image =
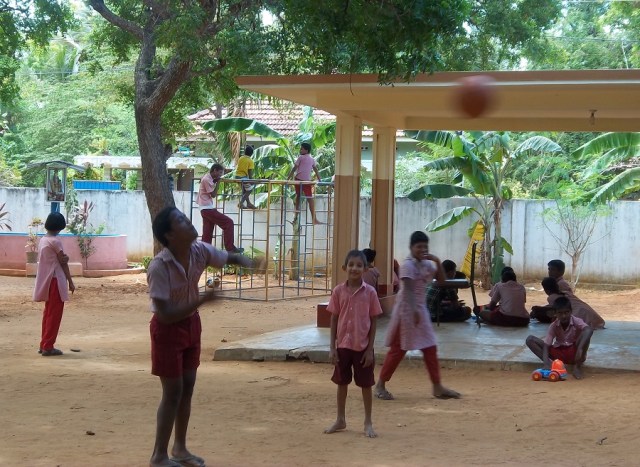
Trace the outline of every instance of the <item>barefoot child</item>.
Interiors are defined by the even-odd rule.
[[[218,250],[207,243],[196,242],[197,232],[187,217],[175,207],[166,207],[153,219],[152,228],[155,238],[165,247],[150,263],[147,276],[153,314],[150,322],[152,374],[159,376],[162,387],[162,398],[158,408],[155,444],[150,462],[150,466],[204,466],[206,461],[187,450],[186,437],[191,408],[191,402],[199,360],[201,345],[201,325],[198,307],[213,297],[212,290],[203,296],[199,295],[198,282],[206,266],[221,267],[225,264],[251,265],[251,261],[242,255]],[[168,445],[175,425],[175,436],[170,459],[168,453]]]
[[[321,179],[317,163],[310,153],[312,146],[308,143],[302,143],[300,146],[300,155],[296,160],[287,178],[289,181],[295,174],[295,181],[312,181],[311,171],[313,170],[319,182]],[[295,186],[295,198],[296,220],[300,209],[300,203],[302,194],[306,198],[310,213],[314,224],[321,224],[316,215],[313,191],[313,185],[308,183],[297,183]]]
[[[365,255],[360,250],[351,250],[347,255],[342,269],[347,272],[347,281],[336,286],[333,290],[327,310],[332,314],[331,321],[330,356],[331,362],[335,367],[332,380],[337,386],[337,418],[334,424],[323,432],[330,434],[346,428],[346,403],[348,388],[353,376],[356,385],[361,387],[365,411],[364,430],[365,436],[373,438],[377,436],[372,425],[372,387],[375,383],[374,376],[374,344],[377,316],[382,313],[376,290],[371,286],[363,281],[363,274],[368,266]]]
[[[432,392],[434,397],[443,399],[460,398],[460,393],[445,387],[441,384],[437,354],[436,336],[431,323],[430,313],[426,305],[425,290],[435,276],[439,284],[444,284],[445,276],[439,259],[428,252],[428,237],[424,232],[416,231],[410,237],[410,255],[400,266],[399,276],[401,283],[384,344],[390,347],[385,358],[378,382],[375,388],[375,394],[379,399],[390,400],[395,397],[386,389],[386,382],[390,380],[394,372],[408,350],[420,349],[433,386]]]
[[[68,291],[74,292],[75,288],[68,266],[68,257],[64,252],[58,235],[66,226],[66,221],[63,215],[59,213],[50,213],[47,218],[44,226],[47,232],[45,236],[40,239],[37,271],[33,296],[33,300],[37,302],[45,301],[42,323],[42,331],[39,352],[43,356],[60,356],[64,352],[54,347],[58,335],[64,308],[64,302],[69,300]]]
[[[544,340],[531,335],[526,338],[526,346],[543,361],[545,368],[550,368],[552,360],[559,359],[568,364],[574,364],[573,374],[576,379],[582,379],[582,366],[585,362],[590,341],[593,331],[586,323],[579,318],[572,316],[571,303],[568,297],[561,296],[555,300],[553,305],[556,318],[551,324]]]

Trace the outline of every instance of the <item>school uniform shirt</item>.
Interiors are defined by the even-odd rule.
[[[560,292],[568,297],[573,296],[573,289],[569,282],[567,281],[561,276],[561,277],[557,279],[557,281],[558,287]]]
[[[376,290],[371,286],[363,281],[361,285],[354,293],[350,292],[346,282],[339,284],[333,289],[327,309],[331,313],[338,316],[336,340],[336,347],[360,351],[365,350],[369,344],[369,334],[371,327],[371,318],[380,315],[382,311]]]
[[[376,289],[379,281],[380,273],[377,269],[376,267],[370,267],[364,272],[362,277],[363,281],[370,285]]]
[[[295,179],[302,181],[310,181],[311,177],[312,169],[317,166],[315,159],[309,154],[299,155],[294,164],[296,170]]]
[[[236,169],[236,177],[241,178],[248,177],[249,170],[253,170],[255,166],[254,161],[248,156],[244,155],[239,158],[238,163]]]
[[[210,173],[206,173],[201,179],[197,199],[197,203],[201,210],[214,208],[214,203],[213,199],[210,194],[214,190],[217,183],[214,181]]]
[[[175,258],[169,249],[165,248],[153,258],[149,265],[147,277],[149,293],[151,300],[151,311],[155,313],[156,311],[153,299],[167,301],[170,308],[175,308],[198,301],[199,295],[198,282],[204,270],[208,265],[219,269],[226,264],[228,257],[228,252],[217,249],[207,243],[196,241],[191,246],[189,256],[189,270],[187,274],[182,266]]]
[[[497,283],[493,291],[492,302],[498,303],[502,314],[515,317],[529,318],[529,314],[525,307],[526,299],[526,291],[523,285],[520,284],[515,281]]]
[[[546,336],[544,340],[545,344],[555,347],[573,346],[576,343],[583,329],[587,328],[589,326],[582,320],[572,315],[568,326],[566,330],[562,328],[559,320],[553,321],[550,325]]]
[[[400,332],[400,346],[402,350],[418,350],[437,345],[436,336],[431,323],[431,317],[427,308],[425,296],[427,286],[431,284],[437,270],[436,264],[429,260],[418,260],[408,256],[400,266],[400,272],[399,277],[401,282],[400,289],[397,295],[385,339],[385,346],[392,346],[396,332]],[[420,316],[420,323],[416,326],[414,322],[414,314],[417,310]],[[407,287],[403,278],[408,278],[412,280],[412,288]],[[409,294],[413,295],[414,309],[410,304]]]
[[[67,279],[57,256],[59,252],[63,251],[62,243],[57,236],[45,235],[39,240],[39,250],[36,277],[33,295],[33,301],[38,302],[47,301],[49,298],[49,290],[52,279],[56,277],[58,290],[62,301],[68,301],[69,299]]]

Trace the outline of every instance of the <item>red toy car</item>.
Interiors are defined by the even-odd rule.
[[[566,379],[568,374],[564,364],[561,360],[557,359],[552,362],[552,369],[538,369],[534,371],[531,376],[534,381],[547,380],[551,382],[554,382]]]

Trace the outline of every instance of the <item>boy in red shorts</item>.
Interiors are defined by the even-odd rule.
[[[288,179],[295,175],[295,180],[301,182],[307,182],[312,180],[311,173],[313,170],[319,182],[321,178],[316,161],[310,153],[312,146],[308,143],[302,143],[300,149],[300,155],[296,160],[287,178]],[[295,183],[295,198],[296,220],[300,206],[301,194],[303,194],[307,200],[313,224],[322,224],[318,220],[315,213],[315,207],[313,195],[313,185],[309,183]]]
[[[191,402],[199,360],[201,345],[201,325],[198,307],[214,297],[211,291],[200,297],[198,283],[202,273],[207,266],[221,267],[225,264],[238,264],[247,267],[251,266],[251,260],[239,254],[217,250],[208,243],[196,242],[198,233],[188,218],[175,207],[166,207],[153,219],[152,228],[155,238],[165,247],[150,263],[147,276],[153,316],[150,321],[152,374],[160,377],[162,388],[162,397],[157,413],[157,425],[154,449],[150,462],[150,466],[204,466],[206,461],[187,450],[186,437],[191,408]],[[175,424],[175,435],[170,459],[168,453],[168,445]]]
[[[337,386],[337,418],[334,424],[323,432],[329,434],[346,428],[346,402],[349,385],[353,377],[355,384],[361,388],[365,411],[364,432],[367,437],[373,438],[377,436],[372,425],[372,388],[375,383],[374,374],[375,359],[374,354],[374,344],[377,316],[383,314],[376,290],[370,285],[364,282],[362,277],[367,267],[367,261],[363,251],[351,250],[347,255],[342,269],[347,272],[347,281],[336,286],[333,290],[327,310],[332,313],[331,322],[330,355],[331,362],[335,367],[332,380]]]
[[[542,360],[546,369],[550,368],[552,360],[559,359],[568,364],[574,364],[573,376],[577,379],[582,379],[582,366],[585,362],[590,341],[593,331],[583,320],[572,315],[571,302],[567,297],[561,296],[555,300],[553,306],[556,318],[550,325],[546,336],[544,340],[532,335],[527,337],[526,344],[532,352]]]

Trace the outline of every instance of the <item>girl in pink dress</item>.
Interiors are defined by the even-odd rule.
[[[75,287],[68,266],[68,257],[63,251],[62,244],[58,237],[59,232],[67,226],[64,216],[59,213],[50,213],[44,226],[47,231],[46,235],[40,239],[37,272],[33,296],[33,300],[37,302],[45,301],[42,324],[42,333],[39,352],[43,356],[58,356],[64,353],[54,347],[60,327],[64,306],[64,302],[69,300],[69,290],[73,293]]]
[[[460,398],[459,393],[441,385],[437,355],[436,337],[431,322],[430,314],[426,304],[426,287],[436,278],[439,283],[444,283],[445,277],[440,260],[435,256],[428,253],[428,237],[423,231],[415,231],[410,238],[410,247],[411,255],[401,264],[399,277],[401,284],[387,332],[385,343],[390,348],[385,358],[378,382],[375,388],[375,394],[379,399],[390,400],[394,398],[385,386],[408,350],[421,350],[433,387],[433,396],[441,399]]]

